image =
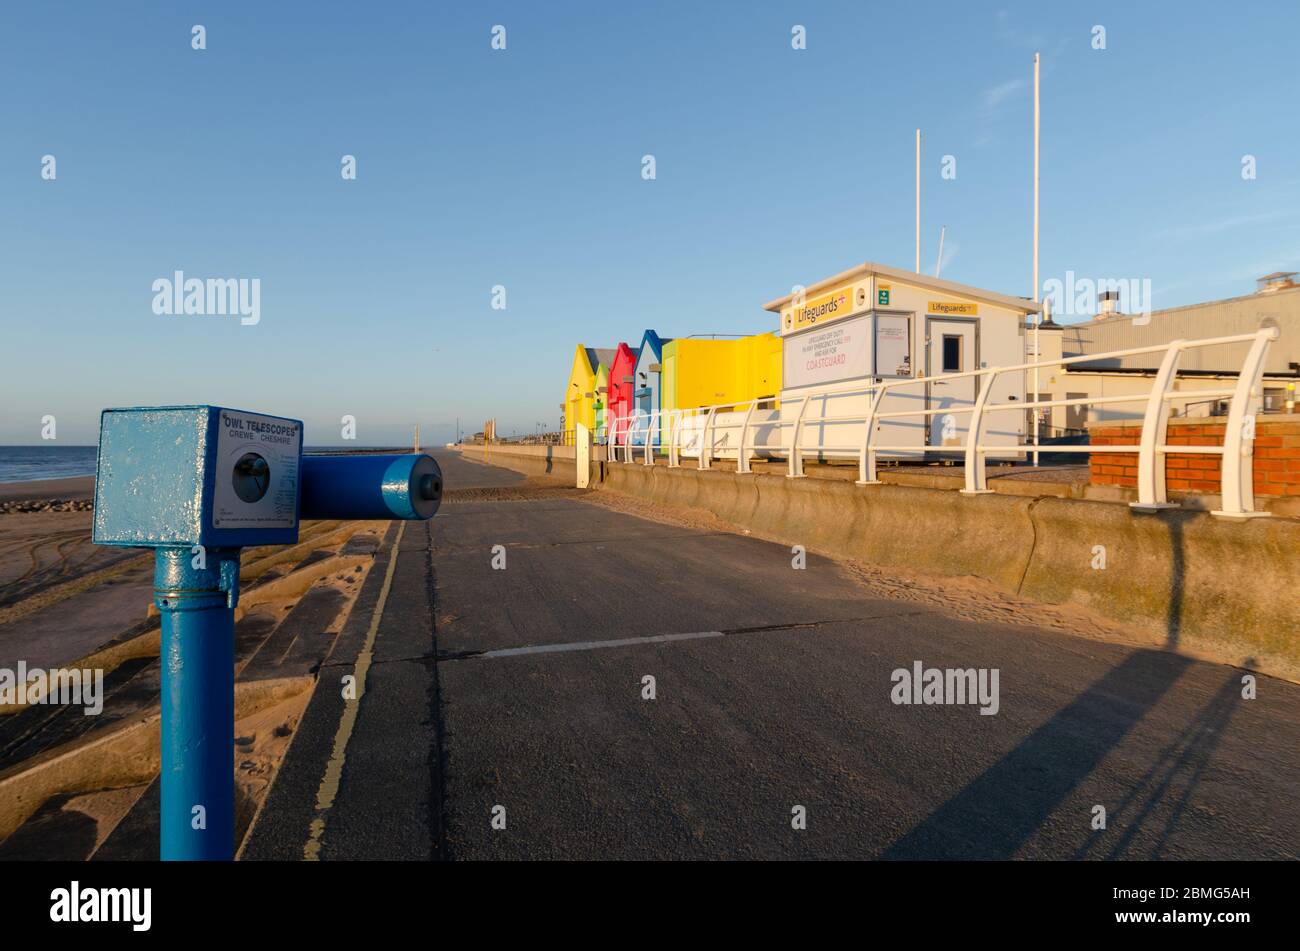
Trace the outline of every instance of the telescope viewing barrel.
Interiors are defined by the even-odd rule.
[[[430,519],[438,510],[442,492],[442,475],[437,462],[427,454],[322,456],[302,456],[299,516],[303,519],[386,520],[394,519]]]

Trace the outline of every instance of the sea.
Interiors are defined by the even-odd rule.
[[[0,484],[88,476],[93,476],[96,470],[97,446],[38,445],[34,446],[0,446]],[[344,449],[337,447],[309,447],[303,451],[309,453],[373,452],[377,451],[410,452],[409,448],[363,447]]]
[[[48,445],[32,446],[10,446],[0,445],[0,483],[7,483],[55,479],[94,475],[96,466],[97,446],[93,445],[84,446]]]

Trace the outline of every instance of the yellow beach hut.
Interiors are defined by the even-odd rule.
[[[760,404],[760,411],[776,410],[775,400],[781,388],[781,339],[776,333],[764,333],[735,339],[676,338],[664,344],[662,363],[662,404],[666,415],[661,437],[666,443],[671,410],[689,410],[712,405],[736,403],[759,399],[773,402]]]
[[[603,363],[607,369],[614,352],[612,348],[600,349],[578,344],[575,351],[562,408],[565,414],[564,422],[565,442],[571,444],[578,422],[592,430],[596,428],[596,376]]]

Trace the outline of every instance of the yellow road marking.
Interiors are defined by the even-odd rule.
[[[334,739],[332,753],[318,790],[316,804],[316,816],[311,822],[309,839],[304,846],[303,856],[306,861],[319,861],[327,814],[337,796],[349,741],[354,728],[372,660],[374,644],[391,587],[406,523],[402,521],[399,526],[377,603],[354,670],[356,693],[355,699],[347,702]]]

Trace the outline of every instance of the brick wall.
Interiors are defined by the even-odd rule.
[[[1254,462],[1254,492],[1262,496],[1300,496],[1300,415],[1257,416]],[[1221,457],[1216,454],[1178,454],[1166,456],[1166,486],[1169,491],[1219,494],[1221,487]],[[1090,484],[1137,487],[1137,453],[1095,453],[1090,456]],[[1169,420],[1168,445],[1222,445],[1226,423],[1222,418]],[[1140,422],[1097,423],[1088,428],[1092,445],[1135,445],[1139,442]]]

